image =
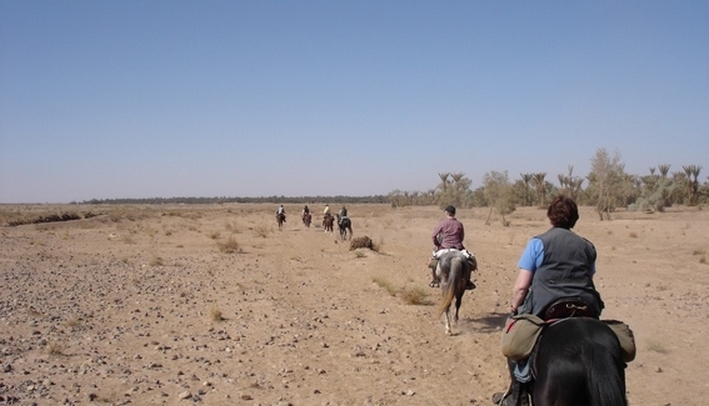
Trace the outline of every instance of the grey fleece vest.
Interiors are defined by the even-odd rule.
[[[595,263],[596,257],[596,250],[591,242],[564,228],[555,227],[537,237],[542,241],[544,248],[544,256],[541,266],[535,271],[530,289],[525,299],[521,312],[530,313],[541,316],[548,306],[559,299],[570,297],[579,297],[589,304],[596,314],[600,315],[604,305],[599,294],[596,290],[592,278],[592,270],[591,265]]]

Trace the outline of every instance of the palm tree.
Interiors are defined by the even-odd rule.
[[[682,167],[686,176],[687,204],[687,205],[692,206],[697,204],[698,198],[698,189],[699,185],[698,180],[699,174],[702,168],[701,166],[693,165],[690,165]]]
[[[546,182],[545,178],[547,174],[546,172],[534,173],[533,177],[538,198],[539,207],[543,208],[546,204]]]
[[[521,177],[524,185],[524,195],[523,199],[524,203],[524,207],[529,205],[529,194],[530,184],[533,178],[533,174],[529,173],[524,173],[526,174],[520,174]]]

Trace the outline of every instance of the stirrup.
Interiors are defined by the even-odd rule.
[[[472,290],[476,289],[476,287],[475,283],[470,280],[468,280],[466,284],[465,290]]]

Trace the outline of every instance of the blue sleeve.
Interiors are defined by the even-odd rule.
[[[518,265],[519,268],[527,270],[533,272],[541,265],[544,255],[544,249],[542,241],[538,238],[532,238],[528,243],[519,260]]]

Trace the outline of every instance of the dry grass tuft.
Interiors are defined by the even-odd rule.
[[[217,243],[218,248],[220,252],[227,253],[227,254],[238,253],[243,252],[239,244],[233,237],[229,237],[226,241]]]
[[[638,238],[638,234],[635,232],[630,232],[629,235],[630,238]]]
[[[214,232],[212,232],[209,237],[215,240],[220,238],[221,236],[220,232],[216,231]]]
[[[255,233],[258,237],[265,238],[269,235],[269,231],[270,231],[268,227],[264,225],[260,225],[253,228],[253,229]]]
[[[422,305],[427,303],[426,300],[427,294],[425,290],[419,287],[415,287],[413,288],[405,289],[400,292],[400,296],[405,303],[411,305]]]
[[[72,328],[73,327],[77,327],[80,325],[81,321],[80,319],[76,317],[73,317],[68,319],[62,324],[66,327]]]
[[[209,315],[211,320],[217,322],[223,321],[224,319],[222,311],[219,309],[217,305],[213,305],[210,309],[209,311]]]
[[[665,346],[665,345],[660,342],[656,340],[648,340],[646,343],[648,352],[649,351],[651,351],[662,354],[666,354],[670,352],[669,351]]]
[[[157,257],[152,258],[149,264],[152,266],[163,266],[165,265],[164,261],[162,257],[157,256]]]
[[[382,277],[376,276],[374,277],[373,278],[373,282],[380,287],[384,288],[391,296],[396,296],[397,292],[396,288],[387,280]]]
[[[52,355],[65,355],[63,346],[55,341],[49,341],[45,347],[45,350],[47,354]]]

